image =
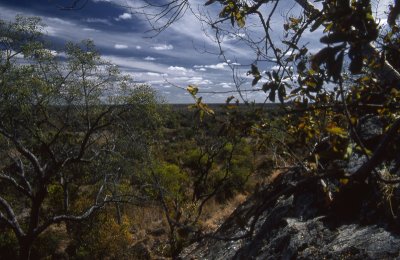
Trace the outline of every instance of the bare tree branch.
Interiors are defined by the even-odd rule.
[[[28,149],[14,136],[13,136],[6,131],[3,127],[0,127],[0,134],[7,138],[14,143],[15,146],[18,151],[19,152],[31,162],[37,174],[42,178],[45,176],[45,172],[40,163],[38,158]]]
[[[385,151],[398,135],[398,131],[400,128],[400,117],[391,125],[390,129],[386,132],[381,141],[368,161],[361,166],[356,172],[352,174],[353,178],[358,181],[364,181],[375,168],[384,160],[385,156]]]
[[[14,231],[17,236],[20,237],[24,236],[25,234],[21,227],[20,226],[16,216],[12,207],[4,198],[0,196],[0,205],[4,208],[6,212],[8,217],[5,217],[3,213],[0,212],[0,219],[3,219]]]
[[[6,180],[7,181],[13,185],[16,189],[24,194],[29,198],[32,198],[32,195],[31,190],[27,189],[19,184],[16,180],[9,175],[3,174],[5,173],[0,173],[0,179]]]

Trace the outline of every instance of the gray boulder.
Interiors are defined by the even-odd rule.
[[[354,207],[353,211],[343,208],[343,202],[338,202],[341,206],[336,206],[328,203],[326,195],[317,179],[304,184],[299,185],[301,179],[294,172],[290,172],[262,191],[254,195],[238,208],[214,234],[206,235],[199,241],[184,249],[181,255],[181,259],[339,259],[400,259],[400,236],[395,232],[399,225],[395,221],[390,225],[388,220],[380,218],[385,216],[371,201],[374,192],[348,200],[348,207]],[[362,192],[362,188],[351,192]],[[368,210],[373,211],[367,214]]]

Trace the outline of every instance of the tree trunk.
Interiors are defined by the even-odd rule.
[[[122,222],[122,217],[120,205],[117,201],[117,203],[115,203],[116,211],[117,222],[120,226]]]
[[[32,245],[33,240],[25,237],[19,240],[19,247],[20,245],[19,252],[19,259],[22,260],[29,260],[30,258],[30,256]]]

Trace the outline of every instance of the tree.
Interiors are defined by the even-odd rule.
[[[247,181],[254,172],[254,155],[245,132],[246,126],[242,126],[235,118],[243,114],[235,109],[228,110],[230,114],[225,111],[219,111],[218,118],[207,118],[203,117],[203,121],[197,120],[200,115],[198,110],[189,110],[185,109],[179,118],[181,126],[174,126],[173,132],[165,131],[164,141],[152,155],[153,160],[135,181],[134,185],[151,199],[163,210],[168,229],[169,256],[177,257],[185,245],[195,238],[199,237],[203,231],[201,223],[204,219],[203,212],[209,202],[215,200],[219,203],[226,202],[239,192],[244,192]],[[174,110],[168,116],[176,117],[178,112]],[[220,124],[223,120],[224,124]]]
[[[344,159],[352,153],[352,149],[362,151],[367,160],[351,177],[352,181],[361,182],[370,177],[373,172],[380,181],[385,182],[375,169],[379,164],[390,158],[386,152],[399,149],[393,142],[398,139],[399,120],[398,93],[400,76],[398,63],[393,58],[398,52],[399,29],[397,22],[399,3],[394,1],[385,14],[389,24],[380,23],[385,17],[376,17],[372,7],[373,1],[365,0],[339,1],[329,0],[314,5],[309,1],[297,0],[293,1],[301,11],[286,14],[281,41],[277,41],[272,31],[271,24],[274,19],[278,19],[275,13],[282,1],[233,1],[207,1],[204,5],[221,5],[218,19],[203,18],[215,31],[216,38],[221,48],[221,55],[225,57],[223,38],[230,34],[243,34],[240,39],[254,50],[255,58],[247,74],[253,77],[251,84],[255,90],[265,92],[267,100],[275,102],[278,98],[281,104],[288,103],[292,106],[286,106],[289,132],[299,137],[296,141],[309,148],[305,157],[296,161],[307,171],[324,171],[333,159]],[[383,123],[384,130],[374,145],[369,145],[360,136],[360,129],[365,113]],[[320,37],[320,50],[312,53],[308,49],[303,35],[308,31]],[[277,65],[274,70],[262,72],[264,61],[273,61]],[[255,126],[261,131],[268,131],[268,122],[261,122]],[[323,153],[314,148],[324,143],[331,149]],[[252,32],[255,23],[260,25],[262,31]],[[240,85],[237,85],[238,93],[242,98]],[[396,173],[399,168],[393,168],[392,174]],[[186,0],[180,4],[189,4]],[[314,159],[309,159],[310,153]]]
[[[256,91],[264,95],[266,103],[279,101],[287,113],[287,132],[294,137],[298,147],[302,151],[301,156],[293,156],[296,163],[312,181],[330,177],[336,181],[335,189],[340,189],[346,184],[348,188],[357,183],[375,183],[392,184],[400,182],[399,177],[400,159],[394,155],[399,151],[399,131],[400,127],[399,110],[400,67],[397,59],[400,39],[398,20],[400,4],[397,0],[385,2],[390,3],[384,14],[379,14],[373,10],[373,5],[382,6],[381,1],[361,0],[323,0],[319,1],[297,0],[290,1],[252,0],[211,0],[203,2],[210,11],[197,16],[214,31],[215,39],[220,49],[220,56],[228,61],[229,50],[224,48],[224,37],[234,37],[254,51],[254,58],[249,66],[247,75],[252,77],[251,82],[247,82],[251,89],[241,89],[245,80],[237,67],[231,66],[237,89],[237,98],[245,103],[249,102],[241,95],[245,91]],[[153,21],[160,21],[165,23],[153,26],[159,32],[165,29],[180,17],[191,3],[187,0],[171,0],[159,5],[160,11]],[[345,161],[355,153],[361,154],[364,159],[362,165],[352,172],[335,164],[337,160]],[[367,121],[374,121],[378,131],[373,140],[367,140],[362,132]],[[254,131],[264,133],[271,130],[267,119],[262,119],[253,125]],[[278,13],[279,7],[290,2],[296,8],[284,15],[283,20]],[[208,107],[203,104],[200,98],[196,98],[196,106],[205,113],[211,113]],[[277,35],[272,23],[284,21],[282,33]],[[381,165],[386,161],[394,165],[384,177]],[[311,37],[320,41],[314,46],[317,50],[310,51],[308,41]],[[202,94],[195,86],[188,86],[187,90],[192,94],[197,96]],[[272,69],[268,69],[267,62],[273,62],[276,66]],[[213,17],[212,7],[221,10]],[[147,0],[150,4],[156,1]]]
[[[287,131],[294,137],[298,148],[302,149],[302,156],[293,156],[296,164],[315,180],[333,178],[335,183],[335,190],[340,190],[343,186],[367,182],[389,184],[399,183],[399,158],[392,155],[398,153],[399,131],[400,127],[399,110],[400,67],[396,59],[399,47],[399,33],[398,18],[400,7],[399,1],[391,1],[384,15],[373,11],[373,5],[381,5],[380,1],[362,0],[330,0],[318,1],[296,0],[292,1],[295,11],[290,11],[282,18],[276,12],[283,3],[287,5],[289,1],[271,1],[211,0],[205,2],[205,6],[212,6],[221,10],[217,16],[212,16],[212,12],[197,16],[212,29],[220,49],[220,56],[227,61],[233,58],[227,56],[229,52],[224,46],[224,38],[233,36],[254,51],[254,58],[246,75],[253,77],[249,83],[253,89],[242,89],[244,79],[238,67],[231,66],[237,89],[237,98],[245,103],[249,102],[241,95],[245,91],[258,91],[265,94],[265,102],[280,102],[286,111],[287,121]],[[185,10],[191,1],[170,1],[160,6],[161,10],[156,21],[168,21],[157,28],[164,30],[174,21],[180,17],[181,13],[176,16],[174,11]],[[365,158],[362,165],[353,172],[348,172],[346,168],[337,167],[335,160],[347,161],[356,152]],[[368,140],[362,135],[367,121],[373,121],[379,132],[372,140]],[[271,130],[268,119],[262,119],[252,126],[257,132],[264,133]],[[312,52],[308,49],[310,34],[319,39],[318,50]],[[281,35],[273,31],[272,23],[280,20],[284,21]],[[208,107],[203,104],[200,98],[196,98],[196,106],[205,113],[210,113]],[[188,86],[187,91],[197,96],[202,94],[195,86]],[[267,69],[268,61],[276,64],[273,69]],[[390,169],[386,174],[382,168]],[[389,164],[397,165],[390,168]],[[166,7],[170,12],[164,11]]]
[[[149,146],[153,139],[150,130],[156,130],[159,119],[156,110],[157,95],[149,87],[132,84],[129,78],[120,74],[116,66],[102,60],[92,41],[84,41],[80,44],[69,43],[62,52],[55,53],[48,49],[42,37],[40,19],[17,17],[14,22],[0,21],[0,78],[0,144],[1,148],[0,193],[0,225],[13,231],[19,243],[19,255],[21,259],[29,259],[32,244],[39,235],[52,225],[63,222],[77,222],[87,219],[107,204],[121,202],[133,202],[135,193],[131,190],[120,192],[119,181],[123,175],[132,174],[133,165],[146,158]]]

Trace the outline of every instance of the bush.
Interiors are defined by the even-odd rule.
[[[130,232],[131,225],[129,219],[125,216],[122,217],[121,224],[118,224],[116,220],[108,214],[104,213],[95,217],[92,221],[85,223],[87,225],[81,225],[73,227],[73,241],[67,249],[68,253],[72,259],[103,259],[107,258],[116,259],[131,259],[129,249],[133,242],[132,234]]]

